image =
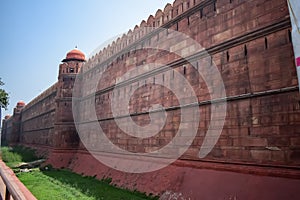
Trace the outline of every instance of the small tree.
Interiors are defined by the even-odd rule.
[[[9,102],[9,96],[8,94],[4,89],[0,88],[0,109],[3,108],[7,109],[7,107],[9,103],[8,100]],[[2,86],[5,84],[1,81],[1,77],[0,79],[0,86]]]

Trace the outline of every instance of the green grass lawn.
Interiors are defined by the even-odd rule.
[[[21,181],[32,193],[38,200],[61,200],[59,199],[68,200],[74,199],[93,200],[131,200],[154,199],[158,199],[158,197],[150,197],[138,192],[134,192],[118,188],[115,187],[109,184],[111,180],[98,180],[92,177],[84,177],[67,170],[54,170],[50,166],[48,170],[35,169],[31,172],[18,172],[16,174]],[[37,159],[34,155],[34,151],[21,147],[19,147],[12,149],[5,147],[2,150],[2,157],[8,166],[14,166],[18,163],[23,162],[28,162]]]
[[[21,146],[17,146],[13,148],[9,147],[1,147],[2,159],[6,164],[8,166],[12,168],[18,164],[22,162],[28,162],[33,161],[38,159],[40,158],[35,155],[35,151],[29,148],[26,148]]]
[[[138,200],[147,199],[154,199],[149,197],[148,197],[143,194],[120,189],[114,187],[110,185],[104,181],[100,181],[92,177],[83,177],[79,175],[66,170],[52,170],[50,171],[35,171],[28,173],[21,173],[17,174],[18,177],[26,186],[38,199],[43,200],[50,200],[59,199],[70,200],[74,199],[93,200],[107,199],[108,200],[125,200],[134,199]]]

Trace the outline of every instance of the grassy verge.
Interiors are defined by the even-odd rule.
[[[105,181],[100,181],[92,177],[83,177],[79,175],[66,170],[51,170],[49,171],[34,171],[30,173],[23,173],[17,174],[18,177],[26,186],[38,199],[45,200],[61,199],[70,200],[74,199],[93,200],[98,200],[102,199],[109,200],[130,200],[155,199],[142,194],[137,192],[133,192],[117,188],[110,185]]]
[[[7,165],[8,166],[12,168],[18,164],[22,162],[28,162],[33,161],[38,159],[40,158],[35,155],[35,150],[28,148],[20,146],[17,146],[13,148],[9,147],[1,147],[2,157],[2,159]]]
[[[156,197],[150,197],[139,192],[135,192],[117,188],[109,184],[111,180],[98,180],[92,177],[85,177],[66,170],[56,170],[49,167],[48,170],[35,169],[31,172],[28,173],[20,172],[16,174],[21,181],[33,194],[38,200],[54,200],[59,199],[70,200],[74,199],[93,200],[98,200],[102,199],[109,200],[131,200],[154,199],[159,199]],[[21,147],[19,147],[12,149],[6,147],[2,148],[2,151],[3,162],[4,160],[8,166],[14,166],[19,163],[32,161],[38,159],[38,158],[34,156],[34,151]]]

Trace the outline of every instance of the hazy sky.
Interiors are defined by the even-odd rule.
[[[173,3],[173,1],[167,0],[129,0],[125,1],[117,0],[113,1],[93,0],[19,0],[0,0],[0,58],[1,62],[0,67],[1,71],[0,76],[5,84],[4,88],[10,95],[10,104],[7,111],[2,110],[2,117],[6,114],[11,114],[16,104],[19,100],[23,100],[27,103],[50,86],[57,81],[58,69],[61,60],[65,57],[66,53],[77,45],[80,50],[84,52],[87,56],[94,51],[97,47],[113,37],[134,28],[135,24],[139,25],[142,20],[146,20],[150,14],[154,15],[159,8],[163,10],[167,3]]]

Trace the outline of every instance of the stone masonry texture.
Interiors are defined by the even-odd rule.
[[[291,26],[286,0],[175,0],[173,5],[169,4],[162,10],[158,10],[155,14],[103,49],[84,63],[76,60],[61,64],[58,81],[28,104],[20,108],[16,108],[12,116],[3,120],[2,142],[11,145],[21,144],[46,151],[50,154],[49,162],[58,167],[68,167],[78,172],[92,175],[96,174],[101,179],[104,175],[90,168],[86,171],[78,166],[78,160],[96,162],[88,154],[76,131],[72,113],[72,93],[76,75],[84,79],[98,79],[101,73],[101,82],[96,86],[91,85],[80,91],[83,96],[82,105],[87,106],[94,101],[97,118],[107,137],[120,148],[132,152],[149,152],[160,148],[169,143],[175,135],[180,125],[180,115],[179,102],[174,93],[167,88],[154,84],[158,81],[171,82],[177,87],[181,87],[181,82],[175,78],[171,69],[181,74],[189,83],[195,92],[199,104],[194,108],[181,108],[192,109],[198,108],[201,116],[197,134],[188,150],[182,155],[177,163],[184,167],[201,166],[201,162],[208,168],[263,175],[269,174],[286,177],[299,177],[300,153],[300,99],[291,38]],[[198,42],[211,55],[211,60],[217,67],[222,77],[226,91],[227,107],[224,126],[220,137],[211,152],[204,158],[199,158],[198,154],[205,135],[211,123],[210,117],[212,113],[210,101],[209,89],[213,90],[218,81],[213,74],[202,74],[210,78],[209,87],[199,75],[190,63],[173,53],[141,48],[145,44],[155,45],[158,41],[164,45],[159,39],[167,32],[154,30],[158,27],[181,32]],[[127,116],[141,126],[149,124],[149,113],[144,110],[154,104],[162,104],[166,109],[166,124],[158,134],[149,138],[140,139],[126,134],[120,129],[114,120],[111,108],[111,100],[114,95],[121,99],[134,87],[138,87],[131,98],[128,107],[131,116]],[[161,67],[148,73],[142,66],[139,70],[141,74],[130,81],[120,80],[116,86],[118,78],[130,71],[150,62],[158,62],[170,68]],[[207,60],[196,53],[191,60],[194,66],[200,67]],[[84,126],[89,123],[89,109],[83,109],[79,119],[85,122]],[[189,52],[184,43],[189,41],[181,41],[169,48]],[[144,189],[143,190],[158,194],[167,188]],[[81,71],[70,72],[65,69],[78,67]],[[141,31],[143,27],[152,27],[152,31]],[[189,122],[182,125],[189,130]],[[267,168],[277,168],[271,173]],[[180,191],[174,185],[173,191]],[[110,172],[118,177],[118,172]],[[257,166],[250,170],[248,166]],[[294,170],[291,174],[285,170]],[[218,116],[222,119],[221,112]],[[192,115],[189,120],[194,120]],[[94,92],[95,96],[89,96]]]

